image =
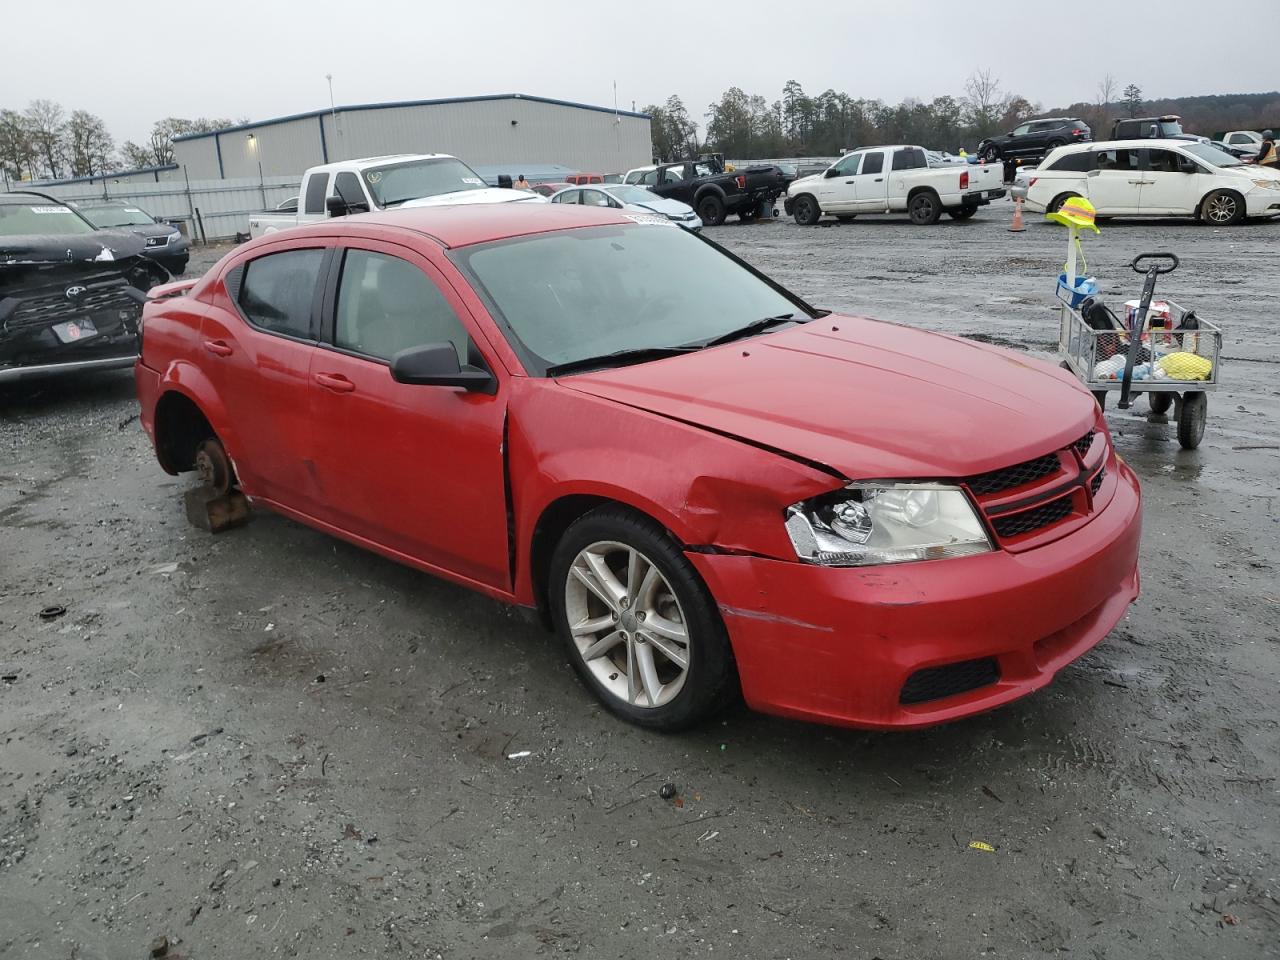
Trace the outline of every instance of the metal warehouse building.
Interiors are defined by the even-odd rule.
[[[309,166],[338,160],[401,153],[448,153],[474,166],[508,165],[513,176],[520,174],[519,164],[560,164],[579,171],[618,172],[652,161],[650,118],[644,114],[519,94],[485,96],[344,106],[231,127],[211,133],[183,136],[174,141],[174,161],[184,167],[190,180],[299,175]]]

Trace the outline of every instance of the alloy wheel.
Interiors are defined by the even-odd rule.
[[[688,676],[690,649],[687,620],[668,580],[649,557],[629,545],[614,541],[598,541],[582,549],[571,564],[565,585],[565,612],[575,648],[597,681],[613,696],[635,708],[654,708],[668,703],[679,694]]]
[[[1213,223],[1227,223],[1235,217],[1237,212],[1237,203],[1234,197],[1227,194],[1220,194],[1211,198],[1206,205],[1206,214]]]

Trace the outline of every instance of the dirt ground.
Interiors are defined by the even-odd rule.
[[[161,473],[138,426],[130,376],[112,375],[0,394],[0,957],[142,959],[157,936],[184,958],[419,956],[423,958],[728,956],[750,958],[1254,958],[1280,956],[1280,549],[1280,439],[1279,222],[1231,228],[1112,222],[1086,244],[1092,269],[1117,301],[1138,293],[1127,259],[1148,248],[1175,250],[1184,266],[1159,289],[1227,327],[1225,389],[1211,397],[1205,445],[1188,453],[1137,409],[1108,411],[1119,449],[1145,483],[1144,596],[1113,635],[1039,694],[986,716],[923,732],[889,735],[825,729],[737,711],[694,733],[664,737],[627,727],[604,713],[577,682],[554,640],[518,613],[269,514],[218,538],[188,527],[179,496],[189,481]],[[971,220],[921,228],[894,219],[803,229],[789,221],[717,228],[709,234],[817,304],[1047,352],[1057,339],[1051,289],[1064,246],[1062,229],[1032,220],[1026,233],[1009,234],[1007,202]],[[664,782],[676,784],[682,805],[658,797]],[[45,622],[38,613],[56,603],[67,613]]]

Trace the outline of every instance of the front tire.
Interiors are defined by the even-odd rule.
[[[660,525],[623,507],[605,507],[590,512],[568,527],[551,560],[550,599],[553,621],[577,673],[607,709],[631,723],[662,731],[676,731],[696,724],[722,707],[738,689],[736,670],[727,635],[715,602],[699,575]]]
[[[912,223],[918,225],[935,225],[941,216],[942,208],[938,197],[932,190],[923,190],[910,198],[908,210]]]
[[[815,198],[809,195],[801,195],[795,199],[793,206],[793,216],[797,224],[804,226],[812,226],[818,222],[821,216],[821,209]]]
[[[1217,226],[1226,226],[1237,225],[1245,219],[1246,213],[1245,202],[1239,194],[1229,190],[1216,190],[1205,197],[1201,205],[1201,218],[1204,222]]]
[[[993,145],[988,145],[980,151],[980,161],[987,163],[991,163],[999,161],[1001,157],[1000,149]]]
[[[698,201],[697,209],[698,215],[705,225],[712,226],[718,226],[723,224],[726,214],[725,206],[721,198],[713,194],[708,194]]]

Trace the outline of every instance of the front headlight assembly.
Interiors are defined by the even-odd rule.
[[[993,549],[987,533],[964,492],[959,488],[934,484],[857,484],[791,506],[787,511],[786,528],[800,561],[827,566],[861,566],[949,558],[988,552]]]

